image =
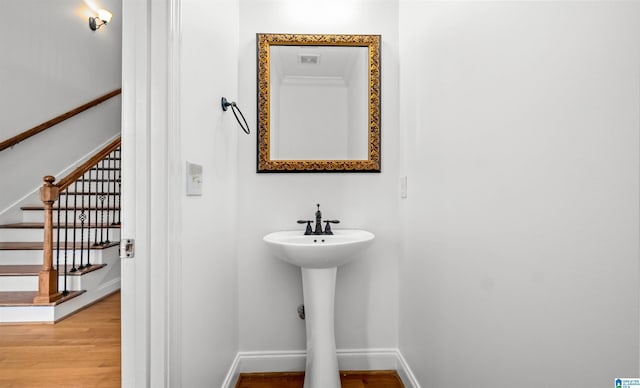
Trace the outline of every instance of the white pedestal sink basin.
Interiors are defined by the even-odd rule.
[[[375,236],[371,233],[363,230],[338,230],[333,231],[334,235],[304,235],[302,231],[282,231],[265,235],[264,240],[278,258],[295,265],[301,267],[303,284],[307,345],[306,363],[304,388],[341,388],[335,343],[334,324],[334,302],[337,267],[350,261],[355,254],[372,242]]]

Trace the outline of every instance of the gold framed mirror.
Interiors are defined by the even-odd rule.
[[[257,34],[257,121],[258,125],[257,148],[257,172],[381,172],[381,82],[380,35]]]

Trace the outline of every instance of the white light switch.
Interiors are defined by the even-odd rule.
[[[407,198],[407,176],[404,176],[400,177],[400,192],[401,198]]]
[[[186,162],[187,180],[187,184],[186,188],[188,196],[202,196],[202,180],[203,182],[202,174],[203,170],[202,165]]]

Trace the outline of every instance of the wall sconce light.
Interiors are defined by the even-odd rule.
[[[112,13],[104,9],[100,9],[99,11],[98,9],[98,16],[94,17],[89,17],[89,26],[92,31],[96,31],[98,29],[102,26],[107,24],[111,21],[112,17]]]

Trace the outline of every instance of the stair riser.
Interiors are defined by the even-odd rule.
[[[118,210],[111,210],[107,211],[106,208],[104,211],[98,210],[85,211],[85,216],[90,217],[91,223],[102,218],[106,224],[107,218],[110,223],[119,218]],[[27,223],[38,222],[44,222],[44,210],[30,210],[28,211],[23,211],[23,222]],[[74,217],[74,213],[73,209],[68,211],[61,211],[60,218],[61,222],[64,223],[66,219],[69,223],[73,223]],[[81,225],[80,216],[82,212],[76,209],[75,214],[75,219],[78,227]],[[54,222],[58,223],[58,211],[53,211],[53,218]],[[84,223],[88,222],[88,218],[86,218]]]
[[[53,322],[116,291],[120,288],[120,275],[121,271],[120,260],[117,255],[118,247],[112,247],[102,251],[104,254],[106,267],[76,277],[80,283],[76,284],[72,276],[67,279],[73,281],[67,285],[86,290],[86,292],[77,297],[55,306],[22,306],[8,307],[0,306],[0,322]]]
[[[43,229],[0,229],[0,241],[5,242],[20,242],[43,241],[44,237],[44,233]],[[120,241],[120,228],[109,228],[108,240],[113,241]],[[107,229],[103,229],[102,236],[98,228],[98,241],[106,240],[107,236]],[[90,229],[90,240],[93,244],[95,236],[95,229]],[[60,241],[65,241],[65,230],[60,230]],[[53,236],[54,241],[58,241],[58,236],[57,229],[54,229]],[[69,242],[73,241],[73,231],[69,229]],[[79,229],[76,233],[76,240],[78,243],[81,239]],[[85,237],[87,233],[85,229]]]
[[[43,252],[36,250],[10,251],[0,250],[0,265],[41,265],[43,262]],[[89,261],[94,264],[102,264],[113,255],[117,256],[117,250],[109,249],[89,250],[88,255]],[[71,264],[75,255],[76,263],[80,263],[81,256],[84,263],[86,263],[87,259],[87,252],[85,249],[82,253],[78,250],[75,251],[77,252],[67,251],[67,263]],[[64,264],[65,251],[61,251],[60,256],[60,263]],[[54,264],[56,263],[58,256],[54,250]]]
[[[0,292],[5,291],[38,291],[38,275],[24,275],[22,276],[0,276]],[[81,276],[67,276],[67,290],[72,291],[78,291],[87,288],[83,288],[83,278],[90,274],[86,274]],[[59,290],[63,290],[64,278],[63,276],[59,276]]]

